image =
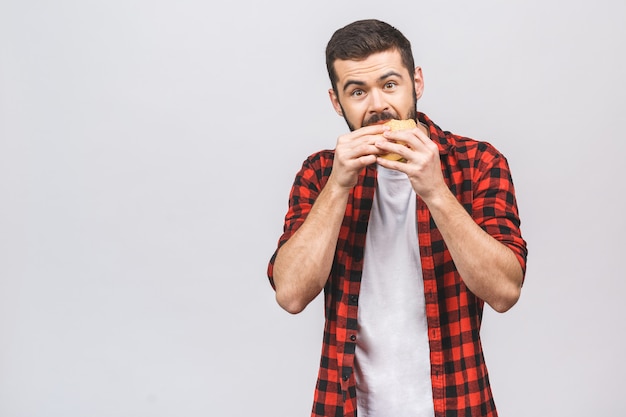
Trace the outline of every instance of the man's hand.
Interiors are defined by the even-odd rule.
[[[356,185],[358,179],[358,175],[363,168],[376,162],[377,156],[382,151],[374,144],[382,139],[382,133],[390,129],[382,125],[373,125],[361,128],[339,137],[336,146],[332,173],[328,181],[334,183],[346,189],[350,189]]]
[[[383,167],[404,172],[409,178],[416,193],[426,201],[437,192],[447,191],[442,172],[438,146],[418,127],[410,130],[385,131],[381,139],[380,135],[374,145],[383,153],[396,153],[402,156],[406,162],[394,161],[378,158],[376,162]]]

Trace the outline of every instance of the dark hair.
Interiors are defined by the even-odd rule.
[[[375,53],[396,49],[400,52],[403,63],[413,78],[415,68],[410,41],[394,27],[384,22],[373,19],[356,21],[336,31],[331,38],[326,47],[326,64],[332,87],[336,92],[337,76],[333,64],[337,60],[362,60]]]

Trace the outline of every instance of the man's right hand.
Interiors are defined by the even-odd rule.
[[[350,189],[356,185],[359,174],[363,168],[376,162],[376,157],[381,151],[374,144],[385,130],[389,130],[389,127],[380,124],[365,127],[355,130],[339,137],[336,145],[332,172],[329,181],[343,188]]]

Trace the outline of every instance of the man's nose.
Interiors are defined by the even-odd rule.
[[[379,113],[388,110],[388,105],[385,99],[384,94],[380,91],[375,89],[370,92],[370,103],[369,109],[370,113]]]

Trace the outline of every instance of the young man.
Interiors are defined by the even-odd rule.
[[[498,312],[505,312],[518,301],[525,272],[527,251],[521,232],[513,185],[506,159],[490,145],[443,131],[415,107],[424,87],[421,68],[414,66],[410,42],[394,27],[376,20],[357,21],[337,31],[329,41],[325,55],[332,89],[328,90],[333,107],[346,120],[351,132],[339,137],[335,149],[317,152],[306,160],[293,185],[283,233],[267,270],[278,304],[292,314],[302,311],[323,289],[325,296],[325,329],[321,361],[312,416],[397,416],[497,416],[479,336],[484,301]],[[418,123],[413,130],[392,131],[382,123],[390,119],[415,119]],[[397,162],[380,157],[388,153],[398,153],[403,159]]]

